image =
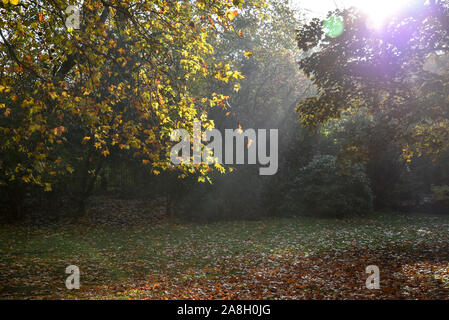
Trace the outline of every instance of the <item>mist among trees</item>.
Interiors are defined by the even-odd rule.
[[[449,3],[445,0],[410,0],[408,5],[373,27],[371,17],[358,6],[340,7],[316,18],[302,7],[283,0],[227,0],[169,1],[165,0],[53,1],[4,0],[0,5],[0,219],[1,223],[0,298],[116,298],[120,296],[141,299],[347,299],[448,298],[449,122]],[[201,131],[233,129],[240,133],[250,129],[276,129],[278,140],[267,139],[267,149],[277,143],[277,172],[272,175],[260,175],[260,165],[210,161],[172,163],[169,152],[177,142],[170,138],[173,130],[186,130],[194,138],[194,123],[201,123]],[[73,263],[87,275],[80,290],[68,291],[60,285],[58,272]],[[365,266],[378,264],[386,279],[379,290],[359,289],[365,282]],[[43,285],[27,267],[37,263],[48,266]],[[431,276],[404,281],[411,273],[432,269]],[[316,282],[304,282],[314,265],[319,269]],[[245,138],[245,162],[256,141]],[[79,13],[79,25],[71,26],[67,22],[72,13]],[[37,289],[25,289],[18,276],[29,279]],[[398,255],[392,263],[383,258],[393,253]],[[199,138],[200,150],[206,148],[207,140]],[[354,274],[344,267],[355,263]],[[331,272],[334,283],[325,282]],[[194,158],[193,147],[187,158]]]

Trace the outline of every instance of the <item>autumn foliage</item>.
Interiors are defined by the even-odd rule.
[[[238,13],[239,1],[154,1],[150,0],[120,1],[84,1],[80,11],[81,18],[78,30],[65,25],[68,16],[65,12],[67,5],[76,5],[75,1],[54,1],[37,4],[31,1],[22,0],[17,5],[12,1],[1,4],[0,99],[0,185],[31,184],[49,191],[59,183],[75,182],[78,187],[74,196],[80,200],[89,195],[107,157],[123,153],[139,161],[156,175],[162,170],[171,169],[168,155],[171,144],[169,137],[171,130],[178,128],[192,129],[193,120],[201,120],[205,128],[214,127],[207,114],[209,108],[223,106],[227,97],[220,93],[197,90],[195,84],[209,79],[231,83],[242,79],[243,75],[225,61],[216,61],[213,56],[214,50],[208,39],[215,33],[234,30],[231,23]],[[188,173],[206,175],[212,168],[203,164],[176,168]]]

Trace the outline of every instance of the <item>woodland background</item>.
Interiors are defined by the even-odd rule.
[[[449,5],[447,1],[413,1],[379,31],[366,26],[366,16],[355,8],[335,10],[325,18],[312,18],[283,0],[257,1],[84,0],[79,29],[66,28],[65,7],[75,1],[3,1],[0,5],[0,202],[1,220],[0,297],[41,298],[288,298],[449,298],[448,292],[449,118]],[[202,120],[203,129],[279,128],[279,171],[274,176],[258,176],[258,166],[208,164],[172,166],[169,159],[170,131],[181,127],[190,131],[194,120]],[[381,291],[372,292],[364,288],[364,267],[376,263],[386,272]],[[79,265],[84,275],[82,290],[72,293],[63,286],[66,265]],[[344,25],[343,33],[332,33],[329,17],[337,17]]]

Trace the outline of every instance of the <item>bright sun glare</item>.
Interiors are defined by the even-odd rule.
[[[313,16],[325,16],[327,12],[338,8],[342,9],[351,7],[352,6],[358,8],[368,16],[367,27],[375,29],[379,29],[387,22],[389,18],[393,16],[405,8],[412,5],[414,0],[290,0],[292,4],[298,4],[299,8],[303,8]]]
[[[388,18],[407,6],[410,2],[410,0],[353,0],[351,4],[356,7],[363,11],[368,17],[367,23],[368,27],[376,29],[382,27]]]

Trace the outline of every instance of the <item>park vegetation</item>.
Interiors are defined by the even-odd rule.
[[[56,261],[77,260],[80,265],[101,264],[101,269],[90,270],[86,289],[76,297],[187,298],[342,298],[352,294],[357,298],[447,297],[447,217],[441,217],[449,211],[449,4],[447,0],[418,0],[395,16],[380,31],[368,27],[366,14],[356,8],[337,9],[320,18],[310,18],[300,9],[293,9],[286,0],[118,0],[52,1],[4,0],[0,3],[0,210],[1,229],[0,291],[10,297],[69,297],[64,293],[49,292],[48,286],[36,285],[35,275],[28,269],[27,286],[40,288],[11,293],[20,283],[17,277],[25,265],[39,264],[48,269],[46,283],[57,283]],[[182,128],[191,133],[197,120],[203,129],[279,129],[278,172],[270,176],[258,175],[259,166],[196,162],[173,165],[170,161],[171,131]],[[359,270],[369,259],[379,261],[388,271],[387,287],[379,295],[351,290],[359,285],[345,268],[355,261]],[[302,271],[306,277],[312,264],[320,264],[320,280],[327,277],[335,248],[342,270],[335,278],[338,284],[319,291],[320,282],[298,283]],[[79,26],[67,24],[69,4],[79,11]],[[399,277],[415,277],[406,290],[397,284]],[[33,256],[49,246],[56,248],[55,254]],[[431,278],[417,274],[415,267],[433,271]],[[264,279],[252,290],[247,290],[255,276]],[[397,255],[392,266],[384,258],[392,252]],[[284,291],[273,288],[278,282],[289,284]],[[336,20],[344,26],[340,31],[331,30]],[[418,212],[430,214],[424,218],[414,214]],[[142,274],[151,271],[151,280]],[[351,278],[347,288],[341,283]],[[375,233],[391,222],[389,228]],[[355,232],[361,224],[362,235]]]

